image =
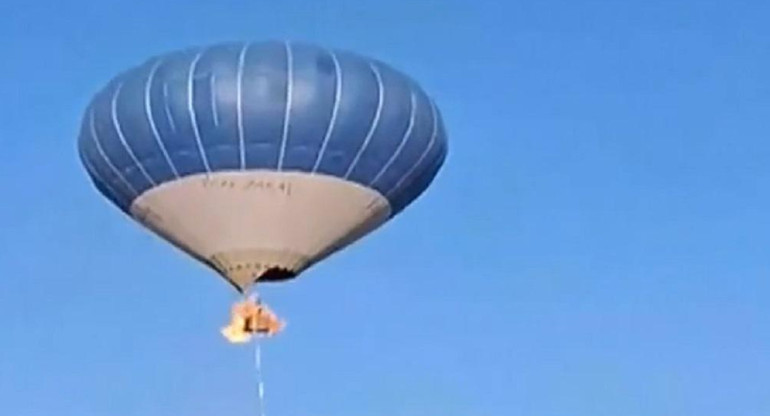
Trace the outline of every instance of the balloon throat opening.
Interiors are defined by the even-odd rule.
[[[297,273],[291,270],[284,268],[276,267],[269,268],[262,274],[257,278],[257,281],[262,282],[278,282],[288,280],[296,277]]]

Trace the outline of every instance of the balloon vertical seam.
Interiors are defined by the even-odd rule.
[[[111,105],[111,116],[114,127],[119,139],[119,140],[136,166],[142,174],[149,182],[153,186],[157,185],[156,181],[148,173],[141,162],[136,156],[128,142],[123,132],[118,118],[117,107],[118,98],[123,86],[122,82],[117,85],[113,94]]]
[[[418,167],[428,155],[436,141],[438,133],[438,118],[435,104],[431,99],[431,112],[433,119],[433,127],[430,141],[421,155],[415,163],[396,183],[385,195],[390,198],[395,191],[400,189],[408,178],[416,171]]]
[[[219,121],[217,99],[217,92],[216,77],[216,73],[212,72],[209,81],[209,85],[211,100],[211,107],[213,123],[215,127],[219,127]]]
[[[179,178],[179,174],[177,169],[170,157],[166,146],[154,120],[151,101],[151,89],[155,76],[163,61],[162,59],[158,59],[152,68],[146,81],[145,94],[145,110],[151,130],[168,165],[176,178]]]
[[[164,109],[164,111],[172,133],[176,134],[177,130],[175,121],[174,121],[173,117],[169,103],[169,96],[168,85],[164,80],[162,88]]]
[[[289,131],[292,104],[293,84],[293,62],[292,51],[290,43],[288,41],[284,43],[286,56],[287,73],[286,90],[286,101],[282,132],[282,136],[279,157],[276,170],[281,171],[283,166]]]
[[[250,44],[246,42],[240,52],[238,60],[238,64],[236,84],[236,112],[239,140],[240,162],[240,169],[245,170],[245,144],[243,120],[242,99],[242,93],[243,75],[246,55]]]
[[[378,69],[374,63],[370,63],[369,67],[375,76],[378,86],[378,106],[372,120],[370,128],[362,144],[359,149],[345,174],[344,179],[348,179],[350,175],[356,166],[372,138],[378,126],[384,104],[384,88],[381,75]]]
[[[374,178],[370,181],[369,186],[373,187],[375,183],[379,180],[390,167],[401,153],[412,133],[415,122],[416,114],[416,97],[414,92],[410,90],[410,116],[407,128],[397,148],[386,163]]]
[[[82,149],[79,149],[79,153],[87,172],[93,176],[95,180],[101,183],[110,193],[116,197],[120,197],[122,193],[117,191],[112,185],[110,185],[109,181],[102,177],[98,172],[96,168],[90,161],[84,153]]]
[[[90,115],[89,127],[91,135],[98,152],[108,166],[113,172],[126,186],[133,194],[132,198],[138,196],[138,192],[126,179],[117,167],[112,162],[108,155],[105,152],[101,144],[95,128],[95,111],[92,107]]]
[[[200,51],[194,58],[191,63],[188,75],[188,110],[197,147],[205,169],[207,173],[211,173],[211,171],[207,156],[201,138],[194,106],[194,74],[198,63],[203,55],[204,51]]]
[[[335,52],[329,51],[335,70],[335,92],[334,101],[329,123],[326,131],[319,151],[311,173],[316,173],[325,153],[329,141],[335,126],[342,95],[342,71]]]

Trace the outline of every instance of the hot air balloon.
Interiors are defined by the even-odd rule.
[[[256,283],[290,280],[309,267],[358,240],[401,212],[428,188],[444,162],[447,152],[446,134],[437,105],[415,81],[382,62],[345,51],[331,51],[315,45],[273,41],[256,43],[229,43],[165,53],[118,75],[94,96],[83,117],[78,148],[82,163],[98,191],[125,213],[184,252],[214,269],[243,294]]]

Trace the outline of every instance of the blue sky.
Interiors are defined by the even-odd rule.
[[[268,288],[267,301],[290,322],[285,334],[265,345],[268,415],[361,415],[765,416],[770,414],[770,165],[770,82],[770,3],[763,1],[461,1],[457,0],[201,1],[3,1],[0,14],[0,95],[3,195],[0,211],[0,415],[131,416],[251,414],[256,411],[251,351],[226,345],[217,333],[236,295],[224,281],[128,220],[94,191],[78,161],[75,146],[80,117],[91,95],[118,71],[170,49],[233,40],[292,39],[357,51],[383,60],[415,77],[435,98],[445,117],[451,153],[436,182],[420,200],[381,230],[287,284]]]

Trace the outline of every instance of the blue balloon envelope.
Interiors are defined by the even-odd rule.
[[[347,52],[328,50],[314,45],[281,42],[223,44],[163,54],[117,76],[95,95],[85,113],[79,139],[80,158],[96,188],[121,210],[184,251],[216,270],[242,292],[257,281],[275,281],[294,277],[308,267],[366,235],[403,210],[428,188],[442,165],[447,153],[447,138],[438,108],[416,82],[384,63]]]

